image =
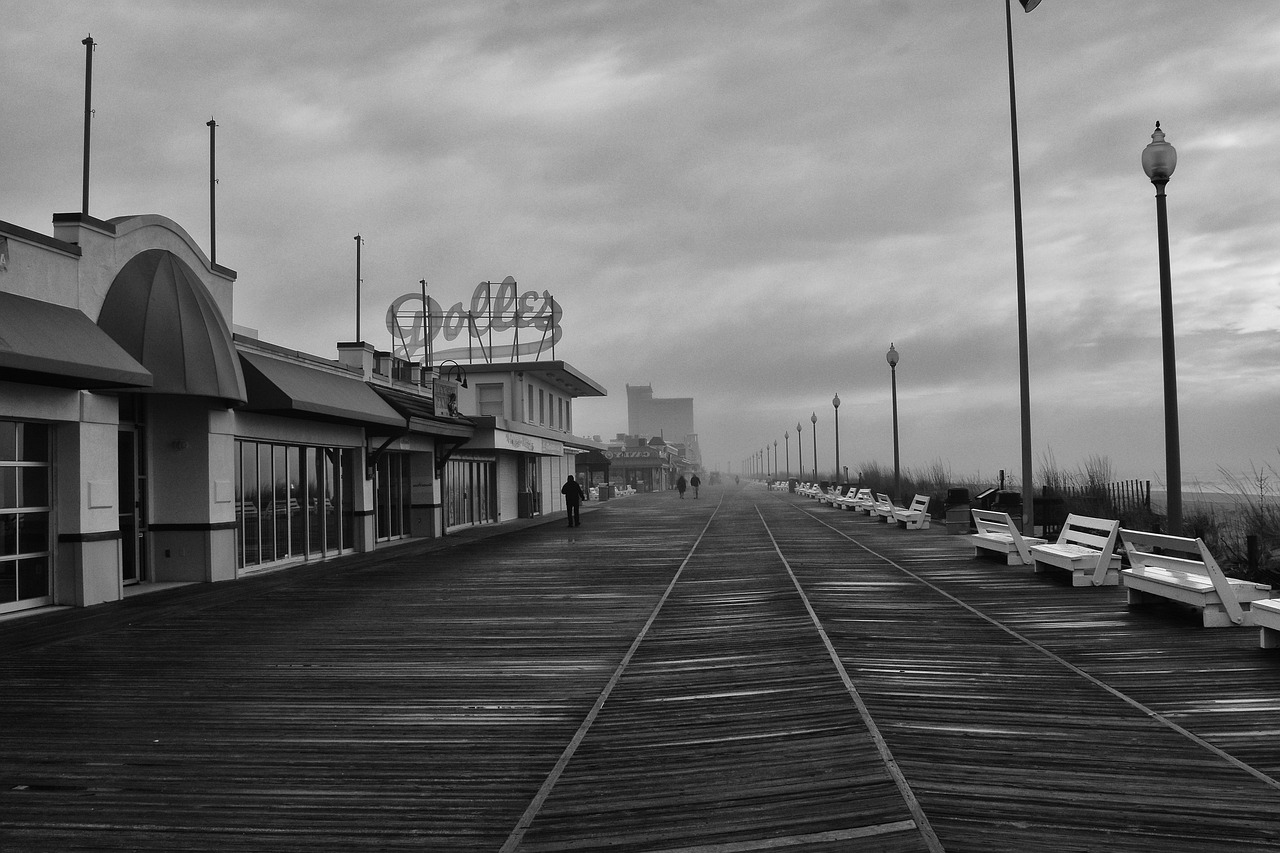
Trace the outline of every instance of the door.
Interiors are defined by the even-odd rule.
[[[118,507],[122,554],[122,578],[124,585],[135,584],[145,579],[145,515],[143,503],[145,492],[145,470],[140,452],[140,429],[130,425],[118,431]]]

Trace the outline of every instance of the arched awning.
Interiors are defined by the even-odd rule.
[[[227,322],[202,281],[182,259],[167,250],[149,249],[133,257],[115,276],[98,319],[98,325],[155,377],[150,393],[213,397],[235,405],[247,400],[244,380]]]

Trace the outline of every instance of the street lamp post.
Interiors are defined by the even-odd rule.
[[[816,420],[817,422],[816,411],[811,414],[811,422],[813,429],[813,458],[814,482],[818,482],[817,456],[816,443]]]
[[[787,466],[786,473],[786,478],[789,482],[790,477],[789,474],[789,431],[784,431],[784,440],[785,458]]]
[[[1015,263],[1018,324],[1020,400],[1023,530],[1029,535],[1034,533],[1034,492],[1032,464],[1029,365],[1024,252],[1015,84],[1011,5],[1011,0],[1006,0],[1006,21],[1012,163],[1015,240]],[[1039,5],[1040,0],[1019,0],[1028,14]]]
[[[833,396],[833,405],[835,412],[835,478],[837,485],[839,485],[841,468],[840,467],[839,442],[839,419],[838,414],[840,403],[838,393]]]
[[[1165,188],[1176,166],[1176,150],[1166,139],[1158,121],[1150,142],[1144,149],[1141,160],[1144,171],[1156,189],[1156,199],[1163,355],[1163,377],[1164,381],[1167,499],[1167,523],[1170,535],[1181,535],[1182,519],[1182,506],[1176,370],[1167,211]]]
[[[804,467],[803,464],[802,438],[802,423],[798,421],[796,427],[797,434],[798,456],[799,476],[803,478]]]
[[[895,497],[899,497],[900,485],[898,422],[896,386],[896,366],[899,360],[899,354],[892,343],[886,355],[886,359],[891,368],[892,410],[892,430],[893,438]]]
[[[778,466],[777,453],[777,449],[778,443],[776,439],[773,442],[774,465],[775,479],[779,479],[780,472]]]

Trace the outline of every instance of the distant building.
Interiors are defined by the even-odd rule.
[[[654,398],[652,385],[634,385],[627,384],[628,417],[628,436],[655,436],[675,445],[680,445],[682,455],[692,467],[701,468],[701,459],[694,422],[694,398]]]

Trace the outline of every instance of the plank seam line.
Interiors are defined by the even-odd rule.
[[[750,853],[750,851],[770,851],[784,848],[817,843],[866,839],[898,833],[916,828],[912,820],[904,820],[891,823],[841,830],[824,831],[796,836],[775,837],[739,842],[712,843],[693,847],[671,848],[664,848],[662,853]]]
[[[755,508],[762,524],[772,543],[796,590],[840,677],[870,734],[883,762],[901,793],[929,850],[935,853],[945,853],[945,849],[932,827],[910,784],[857,689],[788,561],[757,504]]]
[[[787,504],[822,525],[921,584],[999,629],[1152,719],[1160,723],[1223,760],[1275,789],[1280,790],[1280,781],[1229,753],[1160,713],[1114,687],[995,618],[990,616],[852,537],[802,508]]]
[[[538,814],[615,687],[620,681],[623,673],[649,631],[720,510],[724,500],[723,494],[707,522],[678,568],[645,622],[584,719],[501,848],[499,853],[514,853],[531,824]]]

